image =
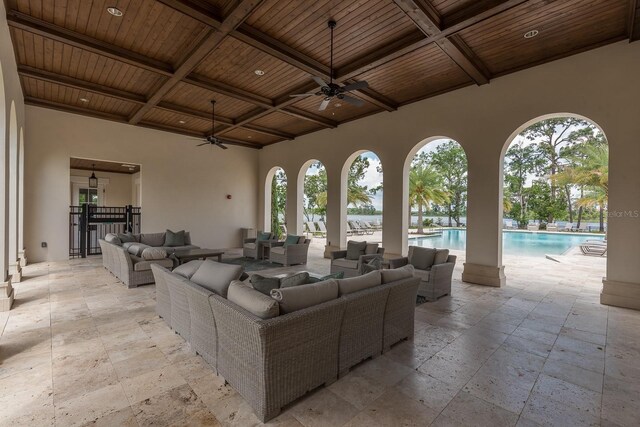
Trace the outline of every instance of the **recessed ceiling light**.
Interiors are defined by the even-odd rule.
[[[265,71],[258,69],[257,68],[254,72],[256,75],[261,76],[265,75]]]
[[[335,105],[336,107],[340,107],[343,105],[340,103],[336,103]]]
[[[539,31],[534,29],[534,30],[529,31],[524,34],[524,38],[529,39],[534,37],[538,35],[539,33]]]
[[[185,124],[187,122],[183,120],[179,120],[180,125],[181,124]]]
[[[250,135],[249,135],[246,137],[250,139],[253,137]]]
[[[80,98],[79,100],[84,103],[86,103],[90,101],[86,98]]]
[[[112,15],[118,17],[119,17],[123,16],[123,12],[119,9],[117,7],[113,7],[113,6],[111,7],[107,7],[107,11]]]

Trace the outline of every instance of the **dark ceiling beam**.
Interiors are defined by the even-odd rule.
[[[23,65],[18,65],[18,75],[31,78],[76,89],[98,94],[138,104],[144,104],[146,100],[145,96],[128,92],[75,78]]]
[[[633,42],[640,39],[640,1],[636,0],[630,0],[629,11],[627,26],[627,31],[629,42]]]
[[[127,123],[127,117],[125,116],[95,110],[91,110],[81,107],[51,101],[25,95],[24,100],[25,105],[35,106],[45,108],[91,117],[123,123]]]
[[[440,49],[456,63],[476,84],[480,85],[489,83],[490,77],[486,68],[477,58],[460,37],[456,37],[455,41],[450,40],[445,37],[436,42]],[[414,23],[428,38],[435,36],[441,33],[441,18],[429,2],[425,0],[394,0],[395,3]]]
[[[315,114],[310,113],[304,110],[295,107],[289,106],[291,107],[282,107],[281,112],[291,116],[313,122],[327,128],[333,128],[337,127],[337,122],[334,121]]]
[[[108,43],[32,17],[10,9],[7,15],[8,26],[19,29],[50,39],[107,57],[122,62],[157,73],[167,76],[171,76],[173,72],[171,65],[165,63]]]
[[[499,3],[495,0],[484,1],[480,0],[474,5],[472,14],[465,9],[451,20],[447,17],[442,17],[441,29],[440,33],[430,37],[425,38],[423,34],[413,33],[389,44],[368,55],[362,57],[353,61],[342,69],[338,69],[336,73],[338,80],[343,81],[357,76],[423,47],[455,34],[463,30],[528,1],[529,0],[503,0]]]
[[[286,44],[252,27],[243,22],[236,30],[232,31],[229,35],[236,39],[314,76],[318,76],[326,80],[330,80],[330,70],[328,66],[292,48]],[[213,8],[204,8],[194,2],[187,0],[157,0],[162,3],[213,28],[219,28],[221,24]],[[392,101],[371,89],[364,91],[355,91],[361,98],[388,111],[393,111],[397,109],[397,105]],[[270,110],[273,104],[267,106],[268,102],[256,103],[249,99],[243,99]],[[201,76],[194,76],[201,80],[206,79]],[[237,97],[233,93],[228,96]]]
[[[274,104],[271,99],[257,95],[247,91],[237,88],[231,86],[221,82],[215,81],[206,77],[192,73],[190,75],[183,79],[183,82],[200,87],[204,89],[219,93],[251,104],[265,108],[271,108]]]
[[[165,95],[177,84],[190,74],[197,65],[203,60],[235,29],[244,21],[263,0],[242,0],[237,5],[235,9],[227,16],[218,29],[211,29],[206,37],[204,37],[177,68],[171,77],[162,84],[141,108],[130,117],[129,123],[135,124],[141,121],[147,112],[160,102]]]

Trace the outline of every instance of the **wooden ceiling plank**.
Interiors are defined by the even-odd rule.
[[[316,123],[329,128],[334,128],[338,126],[337,122],[330,120],[318,115],[313,114],[298,108],[293,107],[281,108],[280,112],[296,117]]]
[[[448,56],[474,80],[479,85],[485,84],[489,83],[490,77],[486,68],[459,37],[454,41],[450,40],[445,37],[436,42],[442,51]],[[442,32],[440,27],[441,23],[440,17],[430,4],[425,0],[394,0],[395,3],[414,23],[427,37],[437,36]]]
[[[54,40],[91,52],[95,53],[151,71],[167,76],[171,76],[173,71],[170,65],[136,53],[93,38],[38,19],[21,13],[16,11],[10,10],[7,14],[7,21],[9,26],[16,28]]]
[[[146,100],[144,96],[135,94],[117,89],[107,87],[103,85],[90,82],[59,74],[22,65],[18,65],[18,72],[19,75],[66,86],[69,87],[91,92],[138,104],[144,104]]]
[[[127,123],[127,117],[105,112],[94,110],[89,110],[84,108],[62,103],[26,96],[24,100],[25,105],[28,105],[51,109],[97,118],[123,123]]]
[[[158,88],[155,92],[148,100],[146,104],[133,114],[129,121],[130,124],[135,124],[141,121],[145,114],[161,101],[164,96],[177,84],[190,74],[197,65],[207,56],[234,30],[242,23],[263,0],[242,0],[237,5],[235,9],[227,16],[218,29],[211,29],[207,37],[201,40],[182,64],[177,68],[172,76]]]

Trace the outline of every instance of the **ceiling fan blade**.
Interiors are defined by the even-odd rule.
[[[199,147],[204,145],[208,145],[211,143],[207,142],[203,142],[203,143],[197,145],[197,147]]]
[[[347,102],[355,106],[359,107],[363,105],[364,105],[364,101],[361,100],[347,95],[344,95],[342,99]]]
[[[325,98],[322,102],[319,107],[319,111],[324,111],[327,107],[329,104],[331,100],[331,98]]]
[[[361,81],[350,84],[348,84],[342,87],[342,90],[346,92],[357,90],[364,89],[368,87],[368,83],[365,81]]]
[[[324,87],[328,87],[328,84],[321,78],[317,76],[312,76],[312,78],[319,86]]]
[[[224,145],[220,142],[217,142],[215,145],[225,150],[229,148],[228,147]]]
[[[312,96],[316,94],[314,93],[306,93],[302,94],[296,94],[288,95],[291,97],[303,97]]]

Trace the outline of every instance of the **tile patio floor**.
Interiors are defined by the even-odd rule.
[[[640,312],[608,307],[598,304],[603,262],[595,262],[595,267],[560,264],[541,259],[506,258],[508,287],[497,289],[460,283],[461,261],[456,268],[453,296],[417,307],[415,340],[399,344],[383,356],[357,366],[350,374],[328,387],[320,389],[288,407],[271,424],[298,426],[340,426],[453,425],[498,426],[573,425],[637,426],[640,419]],[[25,270],[25,280],[16,286],[15,309],[0,315],[0,425],[125,425],[259,425],[245,401],[218,376],[154,314],[154,285],[129,290],[107,273],[98,259],[29,265]],[[321,246],[314,246],[309,266],[276,270],[272,273],[305,269],[320,273],[328,271],[328,261],[319,257]]]

